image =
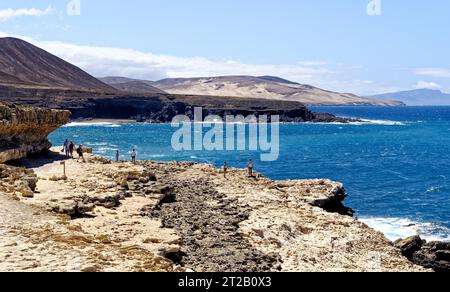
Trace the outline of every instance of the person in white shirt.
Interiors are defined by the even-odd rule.
[[[136,161],[137,153],[135,149],[134,148],[131,154],[132,162],[134,164],[136,164]]]

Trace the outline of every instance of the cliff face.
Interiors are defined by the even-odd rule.
[[[30,154],[39,153],[49,149],[51,145],[47,137],[48,135],[62,125],[66,124],[69,120],[70,112],[57,110],[19,106],[6,103],[0,103],[0,163],[23,158]]]
[[[293,101],[256,99],[225,97],[179,95],[162,94],[105,95],[69,90],[43,89],[17,88],[0,85],[0,94],[2,100],[21,105],[43,107],[57,109],[69,110],[72,114],[72,119],[87,118],[114,119],[135,119],[148,122],[163,123],[171,122],[173,117],[180,115],[186,115],[192,119],[195,107],[203,107],[203,116],[212,115],[224,116],[229,115],[241,115],[245,116],[252,115],[278,115],[281,122],[351,122],[352,120],[321,113],[313,113],[301,103]]]

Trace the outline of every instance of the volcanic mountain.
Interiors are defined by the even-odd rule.
[[[450,93],[445,93],[439,90],[427,89],[416,89],[418,90],[405,91],[390,93],[382,94],[373,96],[372,98],[382,99],[384,100],[393,99],[401,101],[410,106],[426,106],[430,105],[445,106],[450,106]]]
[[[253,77],[255,76],[222,76],[220,77],[185,78],[165,79],[152,83],[153,86],[172,94],[185,94],[238,97],[296,101],[308,105],[370,105],[389,106],[402,105],[402,102],[389,101],[363,97],[347,93],[339,93],[325,90],[315,87],[294,82],[277,77],[269,76]]]
[[[0,84],[10,86],[67,89],[84,91],[107,92],[114,92],[118,90],[102,82],[75,66],[29,43],[19,39],[13,38],[0,38]]]

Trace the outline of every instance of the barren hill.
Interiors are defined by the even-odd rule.
[[[117,90],[93,77],[79,68],[25,41],[14,38],[0,38],[0,84],[15,85],[21,86],[26,85],[49,87],[101,92],[113,92]]]
[[[389,106],[400,105],[403,103],[363,97],[352,94],[332,92],[311,86],[297,83],[277,77],[269,76],[256,77],[252,76],[224,76],[220,77],[182,78],[164,79],[153,83],[153,86],[172,94],[183,94],[237,97],[258,98],[297,101],[309,105],[372,105]]]
[[[146,94],[151,93],[157,93],[162,94],[166,93],[166,92],[157,88],[153,86],[151,81],[133,79],[122,77],[105,77],[103,78],[99,78],[101,81],[119,90],[127,92],[140,93]]]

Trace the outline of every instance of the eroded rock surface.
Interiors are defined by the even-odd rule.
[[[187,179],[178,181],[174,197],[169,201],[163,203],[152,211],[152,215],[162,220],[163,227],[175,229],[183,240],[183,248],[175,255],[170,255],[182,265],[194,268],[197,272],[234,272],[238,271],[245,272],[263,272],[273,270],[277,263],[279,257],[275,254],[266,254],[251,245],[240,233],[239,224],[248,219],[251,211],[249,207],[239,204],[238,200],[229,198],[218,192],[206,177],[193,180]]]
[[[345,195],[342,185],[328,180],[272,181],[260,176],[250,179],[244,170],[230,169],[227,179],[215,168],[207,164],[146,162],[135,165],[125,162],[116,163],[87,154],[87,163],[78,163],[73,159],[65,160],[67,174],[61,179],[63,168],[57,152],[50,157],[25,160],[26,166],[34,171],[38,179],[33,197],[16,197],[7,191],[0,191],[2,198],[28,211],[17,212],[32,218],[33,214],[50,214],[29,224],[10,224],[16,220],[15,215],[0,229],[5,235],[7,249],[0,249],[0,259],[7,264],[0,265],[0,270],[14,270],[15,261],[19,270],[64,270],[60,264],[54,266],[47,261],[47,257],[61,264],[69,249],[77,251],[84,271],[265,271],[427,271],[414,265],[385,237],[337,208],[328,212],[331,205],[340,206]],[[7,261],[17,250],[10,241],[18,241],[20,246],[31,243],[44,259],[25,266],[26,259],[34,259],[37,255],[33,253],[25,258],[19,256]]]
[[[71,113],[67,111],[19,106],[0,102],[0,163],[23,158],[30,154],[40,153],[49,149],[51,145],[47,138],[48,135],[62,125],[67,123]]]

